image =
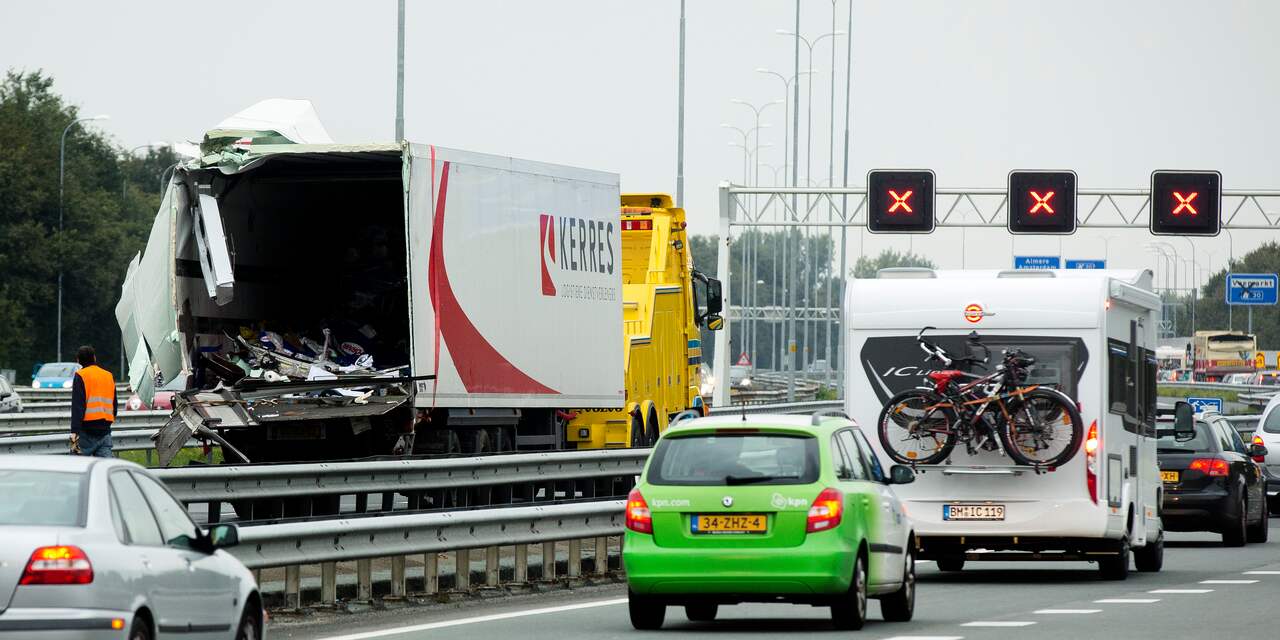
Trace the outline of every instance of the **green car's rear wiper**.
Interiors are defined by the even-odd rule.
[[[749,476],[740,476],[727,475],[724,482],[728,485],[734,485],[749,484],[765,482],[776,480],[793,479],[799,479],[799,476],[792,475],[786,476],[773,476],[769,475]]]

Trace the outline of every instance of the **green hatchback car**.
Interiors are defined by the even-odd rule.
[[[719,606],[747,602],[789,602],[829,607],[837,629],[859,629],[866,619],[868,598],[879,598],[884,619],[904,622],[913,616],[915,588],[913,533],[911,522],[891,486],[914,481],[910,467],[894,466],[887,475],[863,434],[851,420],[826,412],[808,416],[782,415],[724,416],[676,421],[662,434],[626,507],[623,559],[629,586],[629,614],[636,629],[660,629],[668,606],[684,606],[687,617],[694,621],[714,620]]]

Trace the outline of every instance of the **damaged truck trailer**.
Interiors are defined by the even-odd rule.
[[[613,174],[410,143],[379,145],[300,144],[271,132],[205,140],[202,157],[175,169],[145,248],[130,266],[116,313],[129,351],[131,383],[146,400],[157,387],[179,389],[175,415],[158,443],[163,461],[196,430],[223,444],[226,459],[259,462],[346,459],[378,455],[564,448],[568,443],[565,427],[576,411],[626,407],[619,177]]]

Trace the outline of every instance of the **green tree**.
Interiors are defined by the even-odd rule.
[[[53,79],[39,71],[23,72],[10,70],[0,82],[0,216],[0,367],[16,369],[20,376],[28,377],[34,364],[56,360],[58,271],[64,272],[62,359],[71,359],[79,344],[95,345],[102,365],[119,372],[120,333],[113,314],[129,259],[142,248],[159,200],[159,175],[153,166],[170,159],[163,151],[122,164],[122,151],[104,136],[84,127],[73,127],[66,136],[63,231],[59,232],[59,144],[64,128],[80,116],[78,108],[65,102],[53,89]],[[126,177],[154,174],[154,179],[132,181],[121,189]]]
[[[873,259],[866,256],[860,256],[856,262],[852,271],[852,275],[857,278],[874,278],[880,269],[896,267],[913,267],[936,268],[934,263],[923,256],[909,252],[899,252],[893,249],[886,249]]]

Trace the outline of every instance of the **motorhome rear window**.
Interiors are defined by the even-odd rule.
[[[817,480],[820,468],[817,441],[814,437],[777,434],[698,434],[663,439],[655,450],[646,480],[649,484],[701,486],[811,484]]]

